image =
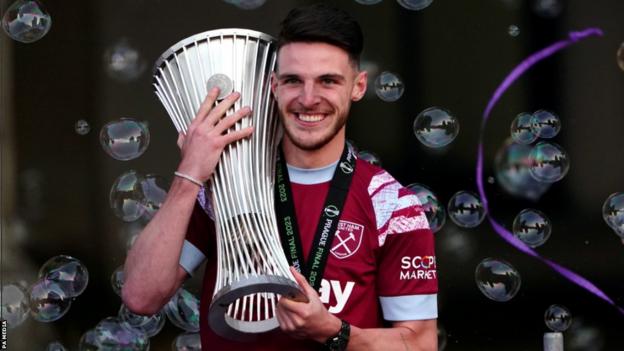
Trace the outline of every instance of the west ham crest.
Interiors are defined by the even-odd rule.
[[[360,247],[364,230],[364,226],[359,224],[340,220],[337,227],[333,242],[333,247],[331,248],[331,252],[337,259],[344,259],[353,255]]]

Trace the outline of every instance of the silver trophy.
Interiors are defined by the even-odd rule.
[[[252,339],[255,334],[269,331],[278,327],[275,311],[277,301],[281,295],[297,300],[305,299],[291,272],[280,242],[274,206],[274,173],[280,129],[276,105],[270,90],[270,77],[276,63],[276,46],[274,38],[263,33],[244,29],[219,29],[196,34],[177,43],[162,54],[155,64],[153,82],[156,94],[166,109],[178,132],[186,133],[209,89],[217,85],[221,91],[218,101],[233,91],[241,92],[241,96],[229,113],[244,106],[251,106],[252,115],[241,120],[229,130],[239,130],[253,124],[255,130],[251,137],[236,142],[226,147],[210,180],[211,196],[217,229],[218,262],[216,283],[208,319],[214,332],[224,337],[236,340]]]

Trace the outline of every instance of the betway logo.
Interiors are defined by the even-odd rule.
[[[351,281],[347,281],[344,287],[342,285],[340,281],[334,280],[330,280],[322,279],[320,290],[319,288],[320,299],[324,304],[328,304],[332,295],[334,296],[336,303],[335,305],[329,306],[328,311],[335,314],[341,312],[346,304],[353,290],[355,283]]]

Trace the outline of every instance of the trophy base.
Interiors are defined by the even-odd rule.
[[[257,334],[267,332],[275,329],[280,325],[273,314],[270,318],[249,321],[234,318],[228,314],[228,307],[237,300],[246,296],[258,293],[278,294],[284,297],[297,301],[307,301],[307,297],[303,293],[298,285],[293,281],[285,277],[273,275],[259,275],[241,279],[229,285],[224,287],[214,296],[209,309],[209,323],[212,330],[217,334],[227,339],[239,341],[250,341],[254,339]]]

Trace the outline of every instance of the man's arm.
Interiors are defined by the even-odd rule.
[[[310,339],[323,343],[340,332],[341,320],[327,310],[320,300],[318,294],[301,274],[291,267],[291,271],[297,282],[301,286],[309,301],[307,303],[281,298],[279,302],[276,316],[283,331],[295,338]],[[431,320],[394,322],[392,328],[359,328],[352,326],[347,350],[352,351],[371,350],[396,351],[437,351],[437,319],[429,319]]]
[[[164,203],[155,216],[141,233],[128,254],[124,267],[124,285],[122,289],[122,298],[126,306],[133,312],[147,315],[155,313],[166,303],[182,284],[187,275],[183,268],[178,264],[187,230],[198,192],[201,187],[186,179],[175,177]],[[225,132],[233,125],[251,112],[249,108],[245,107],[225,117],[226,113],[241,96],[237,93],[232,93],[220,103],[214,107],[219,91],[214,87],[207,96],[189,127],[186,136],[180,134],[178,141],[182,157],[178,171],[204,183],[212,174],[224,148],[228,143],[250,136],[254,128],[250,127],[235,131]]]

